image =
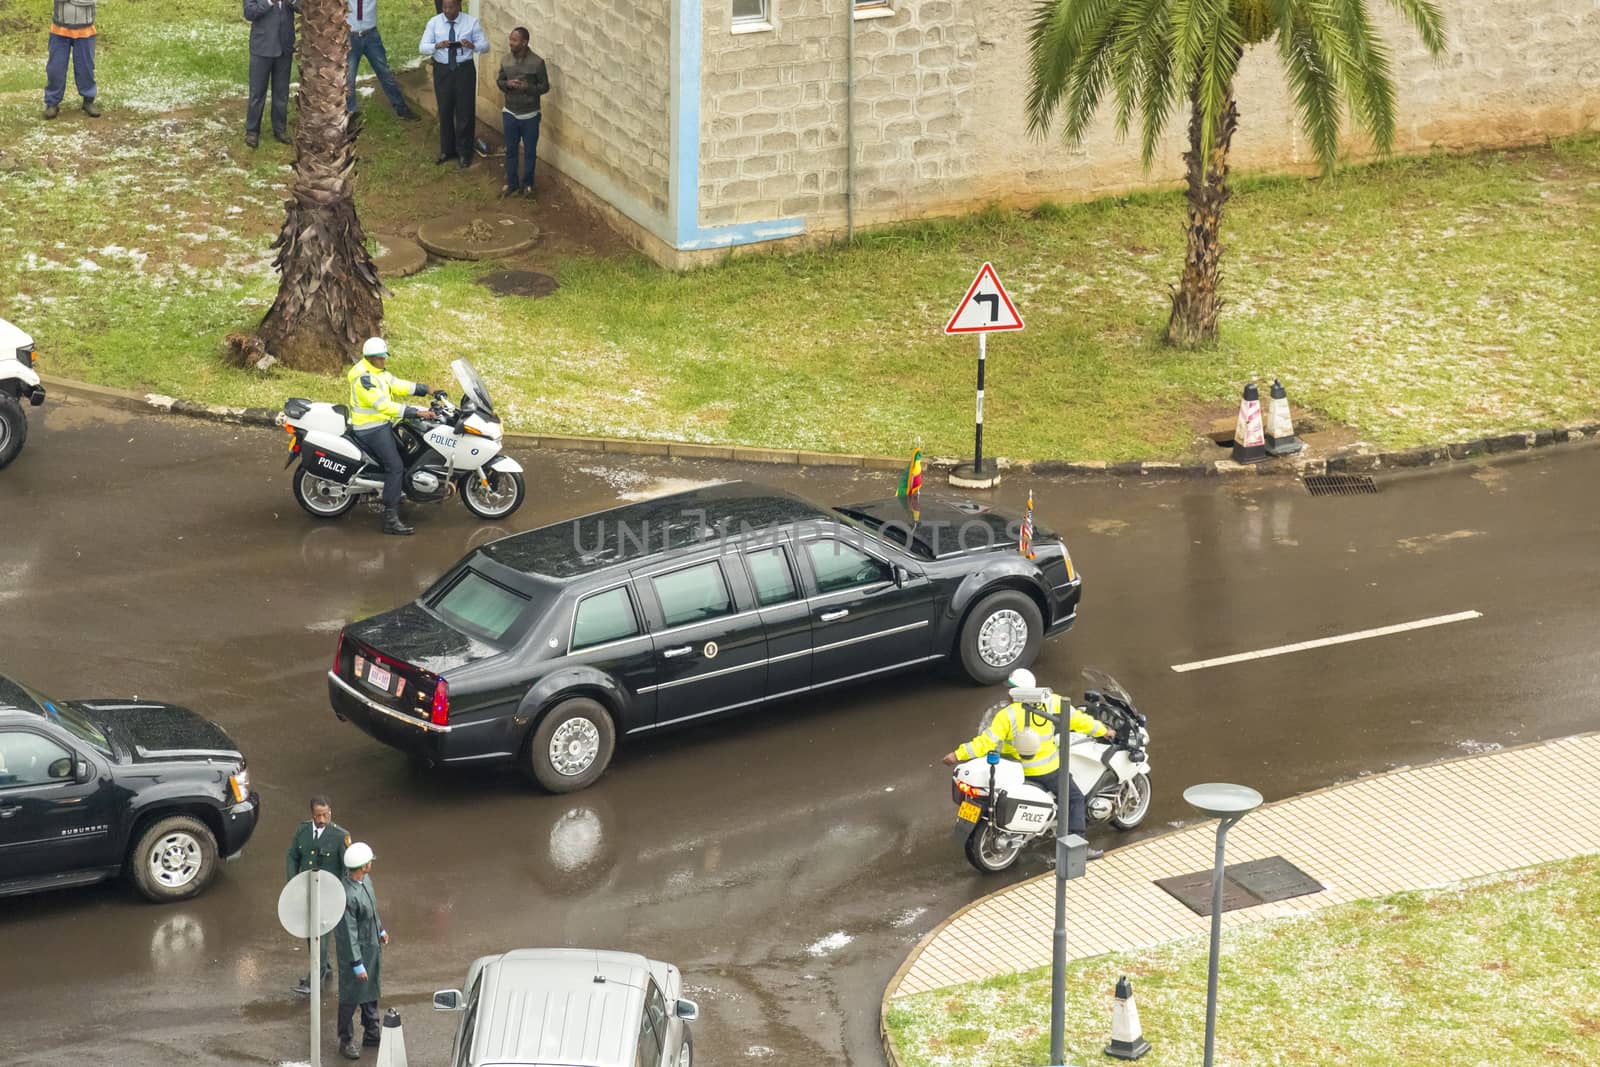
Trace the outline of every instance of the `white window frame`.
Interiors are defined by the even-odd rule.
[[[747,15],[741,16],[732,14],[732,0],[730,0],[730,33],[739,34],[769,31],[773,28],[772,17],[773,0],[758,0],[761,9],[759,15]]]
[[[853,16],[856,21],[891,17],[896,13],[890,0],[853,0]]]

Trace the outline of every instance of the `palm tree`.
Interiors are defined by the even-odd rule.
[[[1180,284],[1174,290],[1166,337],[1173,344],[1191,345],[1215,338],[1221,301],[1218,294],[1219,228],[1228,193],[1228,152],[1238,118],[1233,82],[1246,48],[1274,40],[1292,92],[1299,121],[1325,174],[1335,165],[1344,110],[1367,132],[1380,155],[1391,150],[1395,120],[1395,92],[1387,46],[1372,25],[1366,0],[1038,0],[1029,31],[1030,89],[1026,107],[1031,134],[1042,137],[1057,119],[1064,142],[1080,145],[1101,102],[1111,96],[1117,135],[1125,137],[1137,116],[1145,170],[1150,168],[1158,143],[1183,96],[1191,105],[1188,125],[1186,257]],[[1442,17],[1433,0],[1389,0],[1435,58],[1445,49]]]
[[[278,294],[258,331],[270,352],[287,366],[307,370],[335,370],[344,366],[364,338],[379,333],[383,317],[382,297],[386,294],[371,259],[353,198],[354,147],[358,128],[346,111],[346,60],[350,41],[345,0],[301,0],[299,122],[291,199],[286,202],[286,220],[274,245],[280,281]]]

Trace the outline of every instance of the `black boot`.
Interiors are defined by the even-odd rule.
[[[385,507],[383,515],[383,533],[393,535],[410,535],[414,533],[414,528],[403,521],[400,517],[398,507]]]

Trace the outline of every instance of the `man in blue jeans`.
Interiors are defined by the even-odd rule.
[[[361,60],[365,57],[395,112],[402,119],[415,121],[420,118],[408,105],[388,64],[385,48],[377,27],[377,0],[347,0],[347,22],[350,28],[350,44],[347,75],[347,111],[353,115],[357,110],[355,85]]]
[[[506,158],[506,182],[501,191],[502,197],[520,193],[531,198],[535,192],[536,151],[541,119],[541,97],[550,87],[545,61],[529,49],[529,31],[518,26],[509,34],[510,54],[501,61],[497,83],[505,98],[502,116]],[[525,149],[525,161],[519,172],[519,146]]]
[[[44,119],[57,118],[65,94],[67,68],[70,60],[84,112],[91,117],[99,117],[101,113],[96,102],[97,90],[94,77],[96,42],[95,15],[96,0],[54,0],[52,18],[48,43],[47,82],[44,97]]]

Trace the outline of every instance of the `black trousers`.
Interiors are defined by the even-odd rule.
[[[292,55],[287,54],[276,57],[250,56],[246,132],[259,135],[263,110],[267,96],[269,80],[271,85],[271,125],[275,134],[287,135],[287,118]]]
[[[376,1043],[381,1037],[381,1030],[376,1000],[359,1004],[340,1002],[337,1009],[337,1032],[340,1043],[348,1043],[354,1040],[353,1022],[356,1011],[359,1007],[364,1038],[367,1042]]]
[[[389,424],[385,423],[369,428],[363,428],[356,431],[357,438],[362,447],[380,461],[384,475],[383,503],[386,508],[397,508],[403,496],[402,488],[404,468],[394,431]]]
[[[440,155],[455,156],[469,161],[473,158],[475,137],[474,138],[476,77],[474,61],[461,61],[453,71],[447,65],[434,62],[433,67],[433,84],[439,116]]]
[[[1086,800],[1074,781],[1069,778],[1068,820],[1067,825],[1068,833],[1083,836],[1086,831]],[[1053,772],[1049,774],[1028,778],[1028,783],[1044,789],[1056,797],[1059,806],[1060,800],[1058,792],[1057,773]]]

